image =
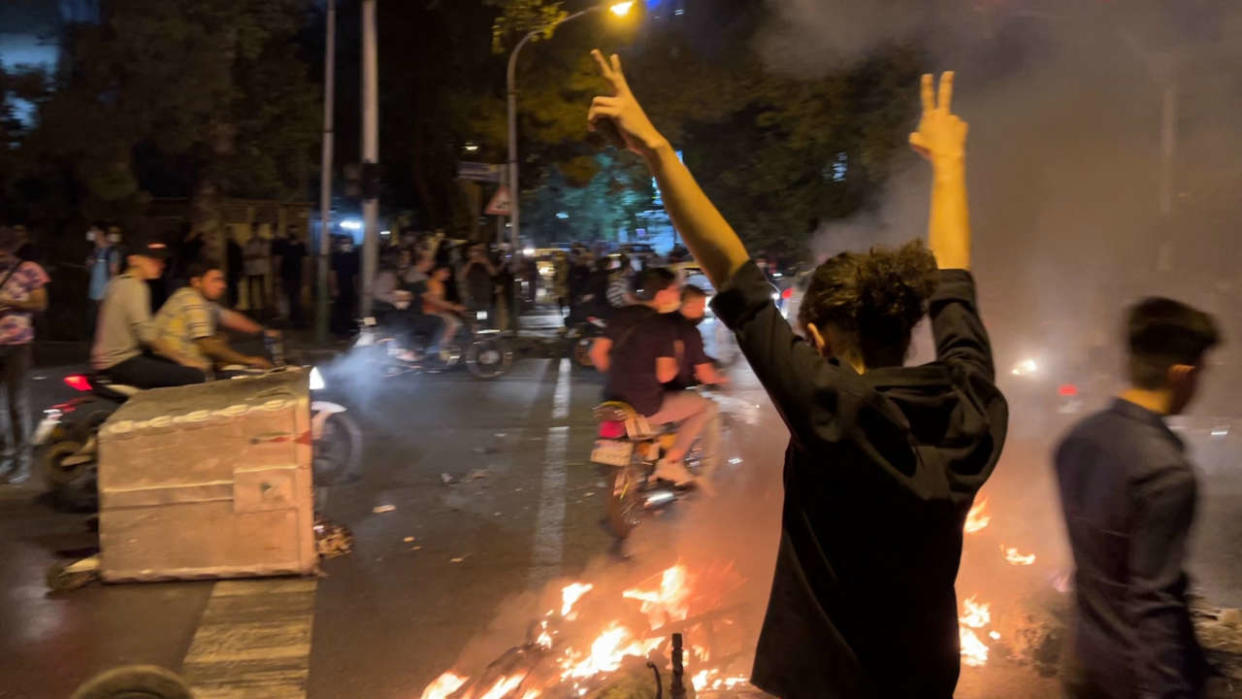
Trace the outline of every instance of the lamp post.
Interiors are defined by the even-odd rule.
[[[522,48],[542,32],[553,30],[562,25],[590,14],[607,9],[619,18],[628,15],[635,3],[629,1],[600,4],[567,16],[555,23],[551,27],[532,30],[521,39],[512,51],[508,65],[507,80],[508,110],[508,185],[510,194],[511,218],[511,242],[515,256],[520,249],[520,216],[517,132],[517,108],[516,71],[517,60]]]

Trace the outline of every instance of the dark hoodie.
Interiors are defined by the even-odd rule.
[[[881,368],[860,375],[849,366],[826,360],[808,343],[795,336],[772,302],[770,286],[753,262],[746,264],[712,301],[715,312],[737,335],[739,345],[791,432],[784,468],[785,503],[775,576],[752,677],[755,686],[783,698],[917,697],[924,699],[951,698],[959,672],[957,608],[954,586],[961,552],[964,520],[975,496],[999,458],[1007,427],[1007,406],[996,385],[988,338],[976,308],[973,280],[967,271],[943,270],[929,307],[938,360],[924,366]]]

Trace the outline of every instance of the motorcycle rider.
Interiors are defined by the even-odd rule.
[[[665,316],[672,325],[677,336],[677,347],[679,362],[679,373],[677,379],[665,385],[668,390],[680,390],[699,384],[710,385],[724,385],[729,379],[718,371],[712,359],[706,353],[701,332],[698,327],[705,317],[707,294],[703,289],[695,285],[689,284],[683,287],[681,293],[681,305],[678,311]]]
[[[205,361],[187,354],[158,335],[151,313],[150,291],[147,281],[161,278],[168,255],[167,246],[149,231],[139,230],[131,237],[130,252],[127,256],[127,269],[109,282],[101,306],[90,361],[93,370],[115,383],[128,385],[143,389],[175,386],[204,382],[208,365]]]
[[[270,337],[279,337],[279,332],[267,329],[241,313],[221,307],[218,302],[225,294],[228,286],[219,262],[196,260],[187,267],[188,284],[175,292],[157,313],[153,321],[159,340],[174,349],[176,355],[190,357],[196,365],[242,365],[259,369],[271,368],[271,363],[265,357],[244,355],[230,348],[226,338],[218,332],[220,326],[235,331],[252,335],[265,334]]]
[[[418,358],[415,349],[417,337],[425,339],[427,346],[432,346],[443,331],[443,322],[437,317],[422,312],[421,296],[425,291],[425,271],[420,273],[417,264],[403,270],[397,256],[405,257],[409,252],[403,251],[397,254],[387,254],[380,260],[380,268],[373,287],[374,312],[378,320],[393,333],[404,350],[397,358],[407,361],[414,361]]]
[[[704,462],[709,472],[716,455],[716,435],[713,430],[703,431],[716,414],[715,404],[697,393],[682,391],[666,391],[663,385],[677,378],[679,369],[676,346],[677,336],[673,324],[661,314],[675,311],[680,305],[680,293],[675,274],[664,268],[651,268],[638,275],[632,296],[637,303],[616,310],[610,318],[605,336],[596,339],[591,350],[591,358],[596,368],[608,376],[604,399],[623,401],[631,406],[654,426],[669,423],[678,423],[674,444],[657,465],[656,476],[680,484],[695,479],[682,461],[697,438],[703,437]]]

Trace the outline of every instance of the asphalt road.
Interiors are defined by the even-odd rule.
[[[366,448],[362,481],[319,489],[319,507],[328,518],[353,530],[354,552],[325,562],[317,580],[244,583],[189,582],[92,586],[67,594],[48,594],[42,577],[48,564],[82,554],[96,544],[83,514],[59,512],[38,499],[35,489],[0,488],[0,697],[63,697],[96,672],[123,664],[152,663],[186,673],[206,696],[418,697],[427,683],[449,668],[472,674],[522,638],[523,630],[567,580],[623,584],[642,580],[680,560],[702,571],[722,562],[733,564],[740,582],[730,594],[731,624],[741,629],[736,669],[747,666],[777,542],[780,495],[779,463],[786,433],[749,373],[740,370],[728,395],[722,493],[715,498],[684,502],[641,525],[628,549],[616,552],[599,524],[603,493],[600,473],[586,461],[594,437],[590,411],[601,390],[600,376],[559,359],[523,359],[505,377],[485,383],[463,372],[382,379],[343,362],[326,368],[329,387],[364,427]],[[1046,555],[1029,575],[1038,580],[1063,566],[1060,529],[1049,523],[1043,445],[1017,445],[988,487],[1000,499],[1022,492],[996,514],[994,530]],[[1242,564],[1236,551],[1242,490],[1223,474],[1208,483],[1193,566],[1210,597],[1230,606],[1242,605]],[[996,661],[982,670],[964,667],[961,697],[1056,696],[1055,682]],[[35,404],[47,405],[60,393],[62,367],[43,370]],[[966,557],[992,555],[993,539],[975,553],[968,539]]]

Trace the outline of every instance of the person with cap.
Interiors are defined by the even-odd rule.
[[[29,372],[32,363],[31,346],[34,338],[33,313],[45,310],[48,302],[46,288],[50,278],[39,264],[21,259],[16,253],[22,242],[19,233],[14,229],[0,226],[0,376],[5,390],[10,431],[7,436],[0,480],[14,485],[26,482],[30,476],[32,458]]]
[[[145,389],[183,385],[204,382],[207,367],[204,362],[178,350],[174,345],[160,337],[152,317],[148,281],[161,278],[168,255],[167,245],[146,231],[140,231],[133,235],[127,258],[127,269],[109,282],[101,307],[90,359],[92,369],[113,382]]]

